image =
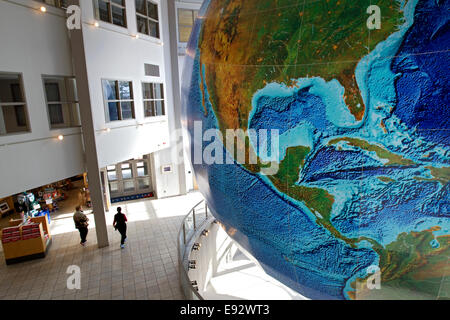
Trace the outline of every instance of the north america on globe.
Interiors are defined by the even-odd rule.
[[[258,260],[268,273],[306,297],[313,299],[433,299],[450,295],[450,263],[450,214],[449,191],[450,169],[450,98],[448,85],[450,81],[450,0],[205,0],[188,44],[182,91],[185,123],[191,138],[191,149],[196,143],[204,147],[207,143],[194,136],[194,122],[201,122],[203,130],[216,129],[224,135],[227,129],[279,130],[277,173],[269,175],[262,172],[268,161],[253,138],[246,137],[242,144],[246,161],[238,161],[234,151],[223,145],[224,152],[231,162],[224,164],[193,164],[199,186],[216,218],[225,226],[229,234]],[[379,8],[380,28],[369,28],[370,6]],[[376,273],[382,286],[374,289],[367,280]],[[247,160],[252,156],[258,159],[256,164]]]

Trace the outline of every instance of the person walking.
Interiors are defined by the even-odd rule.
[[[77,206],[73,218],[75,225],[75,226],[79,231],[81,240],[80,244],[83,246],[87,245],[86,244],[87,240],[86,240],[88,232],[88,221],[89,221],[88,217],[84,214],[82,209],[81,206]]]
[[[126,215],[121,212],[122,211],[121,207],[117,207],[117,212],[114,217],[113,227],[120,232],[121,236],[121,243],[120,247],[123,249],[125,246],[125,242],[127,238],[126,231],[127,233],[127,219]]]

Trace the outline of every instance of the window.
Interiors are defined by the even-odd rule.
[[[21,75],[18,74],[0,73],[0,135],[22,132],[28,132],[29,130],[27,111],[25,100]]]
[[[106,117],[108,122],[123,120],[134,119],[135,117],[133,95],[132,86],[132,82],[127,81],[107,80],[103,80],[103,91],[106,104]]]
[[[68,0],[40,0],[38,1],[58,8],[67,8],[68,6]]]
[[[117,177],[116,166],[107,166],[107,173],[108,179],[109,181],[113,181],[117,180]]]
[[[145,117],[161,116],[165,116],[164,97],[163,84],[159,83],[142,83],[143,90],[144,106],[144,113]]]
[[[123,27],[127,27],[126,14],[125,0],[94,0],[95,8],[95,12],[96,18],[102,21],[114,24]]]
[[[81,125],[77,92],[76,83],[75,79],[71,77],[50,77],[44,76],[43,78],[45,90],[50,126],[52,129],[59,128],[64,128],[81,126]]]
[[[133,180],[125,180],[123,183],[123,191],[126,192],[131,192],[135,191],[135,181]]]
[[[197,18],[198,12],[197,10],[182,9],[178,9],[178,26],[179,42],[183,42],[184,43],[189,41],[189,39],[194,23],[195,19]]]
[[[139,191],[140,190],[144,190],[149,188],[150,186],[150,181],[147,162],[145,161],[141,161],[143,162],[136,162],[137,176],[140,177],[137,181]]]
[[[122,179],[129,179],[133,178],[133,175],[131,165],[130,163],[124,163],[121,165],[122,175]]]
[[[119,183],[117,182],[109,182],[110,191],[111,195],[115,195],[119,193],[120,192],[119,187]]]
[[[136,8],[137,24],[138,32],[160,39],[159,23],[158,5],[148,0],[135,0]]]
[[[151,184],[150,182],[150,178],[146,177],[148,178],[144,178],[138,179],[138,189],[141,190],[145,190],[150,188]]]
[[[141,161],[143,162],[137,162],[136,165],[137,169],[137,173],[138,177],[141,177],[148,176],[148,171],[147,162]]]

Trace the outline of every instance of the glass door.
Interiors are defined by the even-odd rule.
[[[106,169],[111,198],[149,193],[153,192],[153,189],[149,161],[148,157],[143,159],[135,159],[120,163],[116,165],[108,166]]]

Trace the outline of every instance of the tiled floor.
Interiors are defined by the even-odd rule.
[[[125,249],[120,249],[120,235],[111,227],[116,206],[107,214],[108,230],[110,245],[101,249],[97,247],[95,234],[94,217],[90,217],[91,222],[87,247],[79,246],[79,232],[74,229],[71,215],[62,216],[52,222],[51,229],[53,236],[53,243],[46,258],[9,266],[5,265],[3,255],[0,251],[0,299],[56,299],[90,299],[183,299],[178,280],[176,238],[183,217],[203,197],[198,193],[191,193],[186,196],[151,201],[149,200],[119,204],[128,217],[128,240]],[[81,290],[67,290],[67,268],[73,264],[81,268]]]

